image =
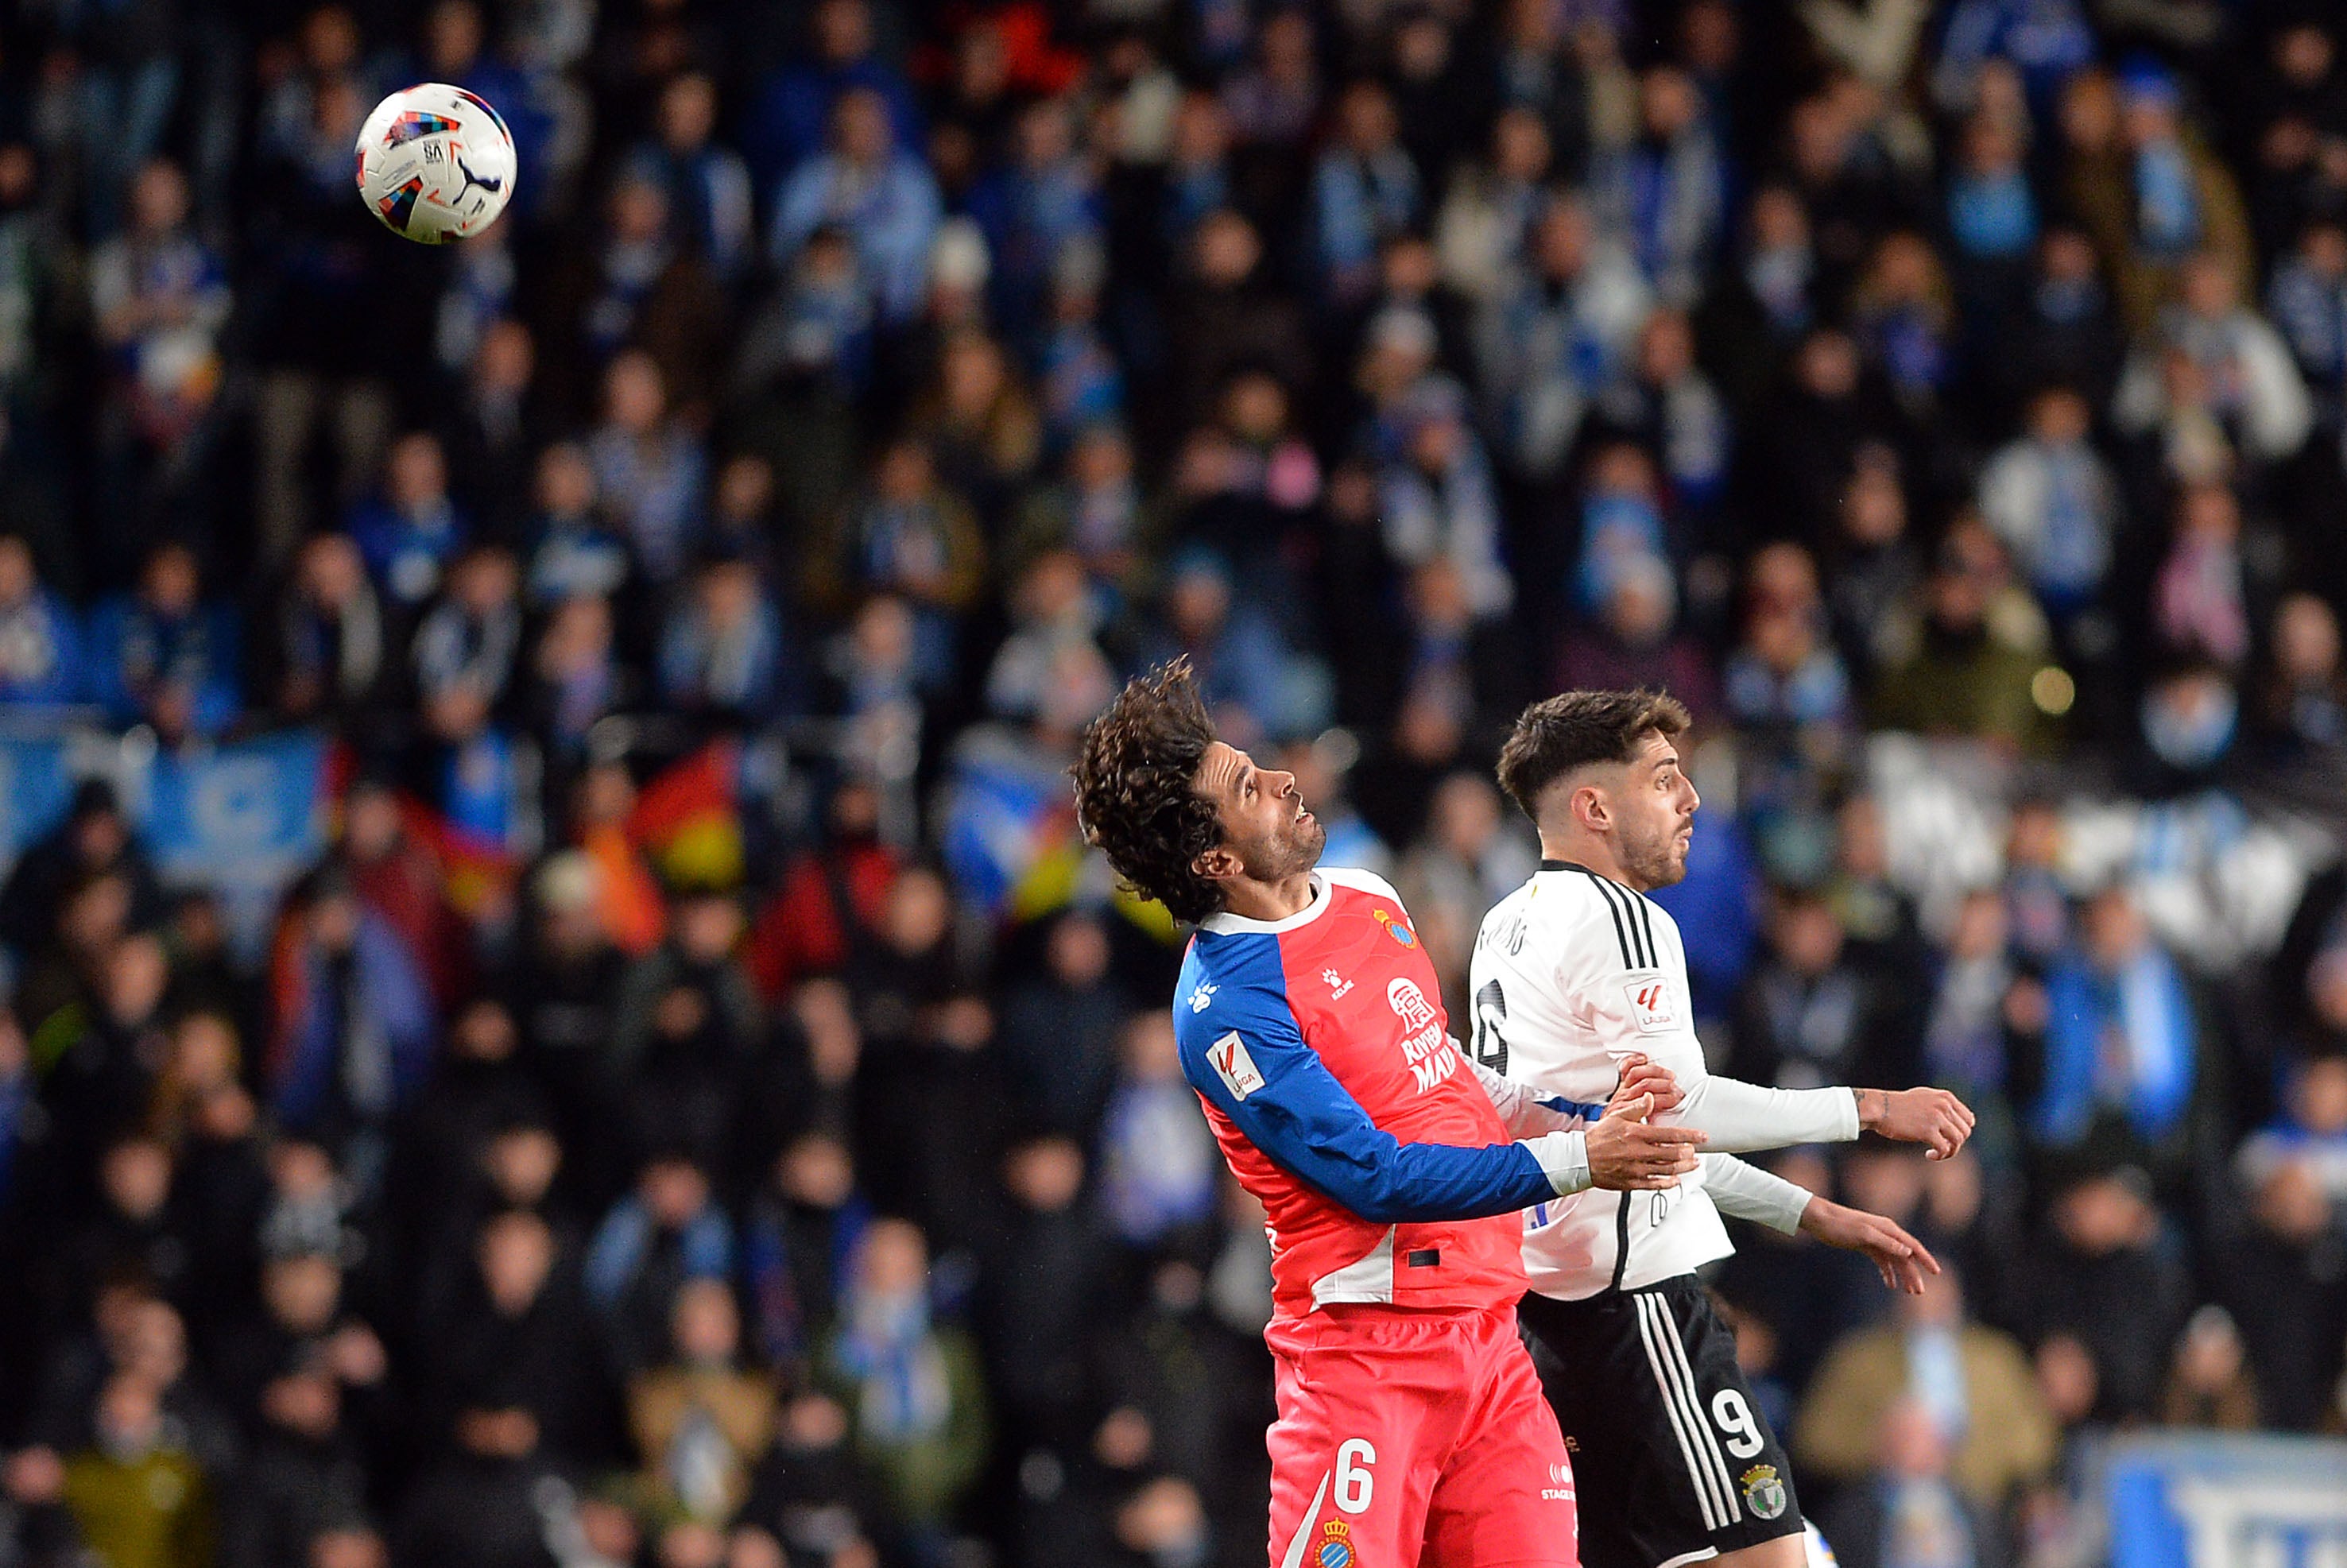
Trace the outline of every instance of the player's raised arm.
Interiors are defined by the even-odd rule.
[[[1308,1046],[1277,999],[1225,994],[1218,999],[1214,1025],[1183,1018],[1183,1064],[1190,1082],[1272,1161],[1364,1219],[1383,1224],[1467,1219],[1515,1211],[1598,1184],[1628,1191],[1669,1188],[1693,1168],[1704,1134],[1693,1129],[1656,1127],[1623,1116],[1593,1141],[1593,1132],[1559,1131],[1522,1142],[1474,1147],[1401,1142],[1380,1129]]]

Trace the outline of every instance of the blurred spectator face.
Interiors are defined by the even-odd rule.
[[[854,1165],[846,1146],[836,1136],[814,1132],[793,1142],[777,1160],[777,1188],[792,1202],[809,1207],[826,1211],[837,1209],[848,1200],[854,1190]]]
[[[1177,1039],[1169,1015],[1153,1010],[1135,1015],[1122,1033],[1120,1050],[1122,1075],[1127,1081],[1138,1083],[1161,1083],[1179,1081],[1183,1076]]]
[[[535,347],[528,326],[510,318],[500,318],[485,331],[473,364],[474,382],[487,393],[517,396],[528,388],[535,371]]]
[[[1004,1182],[1014,1199],[1030,1213],[1048,1214],[1063,1213],[1077,1200],[1085,1173],[1085,1157],[1072,1139],[1054,1136],[1033,1139],[1014,1147],[1004,1161]]]
[[[2040,253],[2040,268],[2047,282],[2064,284],[2093,283],[2098,277],[2099,261],[2091,241],[2082,231],[2071,229],[2055,229],[2047,232]]]
[[[2133,958],[2147,944],[2148,933],[2132,894],[2125,886],[2114,886],[2098,892],[2084,910],[2084,938],[2089,956],[2100,966],[2114,969]]]
[[[512,1059],[517,1045],[517,1031],[513,1018],[502,1002],[482,998],[470,1004],[460,1014],[452,1033],[452,1048],[462,1060],[493,1064]]]
[[[2032,1359],[2042,1398],[2058,1422],[2066,1427],[2080,1424],[2092,1413],[2098,1395],[2099,1375],[2091,1353],[2078,1339],[2067,1334],[2055,1334],[2040,1344]]]
[[[1084,913],[1073,913],[1061,917],[1053,927],[1047,946],[1047,962],[1054,979],[1063,987],[1081,990],[1100,983],[1106,976],[1110,960],[1108,934],[1097,917]]]
[[[889,946],[903,955],[918,955],[934,949],[945,938],[950,924],[951,907],[948,892],[941,876],[925,868],[913,868],[901,875],[891,888],[884,914],[883,934]]]
[[[95,1415],[98,1446],[118,1461],[134,1460],[152,1451],[162,1439],[162,1423],[159,1390],[142,1378],[124,1373],[108,1379],[100,1394]]]
[[[689,72],[673,79],[662,91],[659,109],[660,133],[663,144],[673,152],[690,153],[707,145],[714,129],[717,109],[716,87],[710,77],[699,72]]]
[[[1869,1146],[1851,1150],[1844,1161],[1842,1177],[1847,1201],[1852,1205],[1907,1224],[1918,1211],[1924,1196],[1927,1168],[1922,1154],[1906,1148],[1889,1149]]]
[[[353,860],[364,864],[380,861],[397,847],[403,834],[397,798],[386,785],[371,782],[355,784],[347,799],[343,845]]]
[[[514,1207],[531,1207],[543,1201],[560,1168],[561,1149],[552,1132],[543,1126],[523,1125],[504,1129],[493,1134],[483,1148],[480,1164],[502,1203]]]
[[[1831,970],[1841,957],[1845,936],[1838,917],[1824,899],[1805,891],[1780,895],[1768,927],[1771,943],[1783,963],[1798,973],[1813,979]]]
[[[1700,114],[1701,100],[1694,83],[1684,71],[1674,66],[1660,66],[1648,69],[1641,83],[1642,115],[1646,134],[1656,142],[1668,142],[1695,124]]]
[[[731,1364],[739,1348],[740,1317],[731,1291],[723,1282],[712,1279],[698,1279],[687,1282],[679,1291],[671,1314],[671,1329],[679,1358],[692,1365],[722,1367]]]
[[[927,446],[917,441],[906,440],[893,445],[882,457],[875,480],[876,490],[885,501],[897,506],[920,501],[929,493],[933,481],[932,461]]]
[[[170,1388],[184,1376],[188,1366],[186,1325],[178,1311],[166,1302],[148,1297],[138,1300],[125,1315],[123,1337],[116,1357],[119,1369],[158,1390]]]
[[[183,1091],[200,1091],[235,1086],[239,1052],[235,1032],[228,1021],[217,1014],[199,1011],[182,1019],[174,1030],[170,1071],[173,1080]]]
[[[261,1283],[263,1300],[276,1324],[305,1337],[322,1333],[333,1320],[340,1301],[341,1272],[333,1260],[322,1255],[306,1254],[270,1259],[263,1266]]]
[[[619,354],[606,372],[605,403],[608,420],[621,432],[639,439],[650,436],[659,428],[666,412],[665,389],[661,371],[650,355],[636,350]]]
[[[872,46],[870,15],[864,0],[821,0],[809,22],[818,56],[827,63],[836,66],[855,63],[869,53]]]
[[[106,974],[105,999],[108,1015],[118,1024],[140,1024],[154,1017],[169,981],[169,958],[161,940],[150,933],[141,933],[123,938],[109,957]]]
[[[652,1160],[640,1173],[637,1183],[637,1194],[654,1222],[666,1231],[680,1231],[704,1210],[711,1197],[708,1179],[699,1166],[687,1158],[664,1156]]]
[[[141,576],[141,598],[149,608],[165,616],[180,617],[194,610],[200,595],[200,578],[194,554],[182,545],[165,545],[149,556]]]
[[[587,513],[593,505],[596,486],[592,466],[582,448],[567,441],[548,447],[540,456],[535,479],[536,502],[542,511],[557,518],[577,518]]]
[[[364,586],[364,562],[354,544],[346,535],[332,534],[314,537],[303,545],[296,570],[302,594],[323,610],[338,610],[353,602]]]
[[[1451,774],[1438,786],[1430,806],[1430,836],[1445,853],[1471,865],[1480,858],[1501,826],[1501,800],[1495,789],[1479,773]]]
[[[2116,1175],[2101,1175],[2074,1184],[2055,1199],[2052,1215],[2057,1233],[2073,1250],[2087,1257],[2100,1257],[2148,1245],[2158,1227],[2158,1214],[2140,1189],[2140,1178],[2126,1179]]]
[[[2058,111],[2064,136],[2075,151],[2090,154],[2104,152],[2115,146],[2120,130],[2120,107],[2117,90],[2107,72],[2091,68],[2075,75],[2064,87]]]
[[[356,62],[363,44],[360,30],[351,11],[336,4],[319,7],[307,15],[302,25],[299,47],[304,68],[314,76],[324,77],[347,70]]]
[[[1906,531],[1907,513],[1896,457],[1886,446],[1870,446],[1861,449],[1844,491],[1841,516],[1842,531],[1854,544],[1878,548],[1896,542]]]
[[[1806,210],[1799,196],[1791,189],[1779,185],[1766,186],[1754,196],[1750,214],[1753,249],[1762,252],[1798,251],[1809,248],[1809,223]]]
[[[2003,951],[2006,944],[2010,924],[2003,898],[1993,889],[1977,889],[1966,895],[1959,907],[1950,938],[1950,956],[1961,959],[1985,958]]]
[[[2239,302],[2233,277],[2219,258],[2205,253],[2197,253],[2186,261],[2178,279],[2179,295],[2188,311],[2202,319],[2216,319],[2231,313]]]
[[[943,399],[949,418],[970,424],[985,417],[1003,395],[1010,383],[1009,368],[999,346],[983,333],[971,333],[958,335],[948,347],[938,374]]]
[[[753,621],[762,599],[756,570],[744,561],[732,560],[714,564],[703,570],[695,588],[703,617],[713,630],[730,630],[745,626]]]
[[[2290,594],[2277,608],[2271,641],[2274,662],[2283,679],[2295,686],[2310,686],[2332,682],[2338,678],[2341,651],[2341,634],[2336,614],[2323,600],[2310,593]]]
[[[1893,1309],[1901,1324],[1911,1329],[1955,1328],[1964,1321],[1965,1305],[1961,1282],[1952,1266],[1944,1264],[1942,1274],[1923,1274],[1923,1292],[1916,1296],[1900,1293],[1893,1299]]]
[[[2294,1075],[2291,1094],[2291,1120],[2304,1132],[2325,1138],[2347,1134],[2347,1056],[2327,1055],[2306,1061]]]
[[[594,952],[605,946],[605,935],[596,906],[601,893],[601,873],[595,862],[580,851],[565,851],[549,857],[538,874],[536,885],[541,913],[540,934],[547,948],[559,956],[577,958]]]
[[[1315,46],[1309,16],[1300,9],[1286,9],[1276,12],[1264,22],[1257,40],[1264,74],[1273,82],[1289,87],[1309,86],[1315,76]]]
[[[445,454],[437,438],[426,432],[413,432],[396,440],[387,456],[385,488],[389,502],[397,510],[412,512],[439,504],[447,490]]]
[[[700,894],[682,903],[676,911],[675,938],[679,949],[690,961],[706,966],[721,963],[730,956],[741,935],[743,921],[740,907],[732,897],[720,894]]]
[[[1396,74],[1405,81],[1419,83],[1430,82],[1440,77],[1450,62],[1453,47],[1450,29],[1434,15],[1422,13],[1407,16],[1396,31],[1393,41],[1393,62]]]
[[[1903,1480],[1929,1480],[1945,1477],[1950,1458],[1948,1439],[1927,1407],[1912,1399],[1901,1399],[1893,1403],[1882,1417],[1876,1441],[1881,1471],[1889,1476]]]
[[[2308,1164],[2293,1161],[2279,1163],[2265,1177],[2252,1195],[2252,1214],[2258,1224],[2271,1235],[2291,1245],[2307,1246],[2320,1238],[2332,1227],[2332,1206],[2331,1199]]]
[[[886,161],[891,151],[893,134],[885,100],[876,90],[859,87],[842,92],[834,108],[834,144],[841,159],[858,167],[869,168]]]
[[[1550,201],[1536,220],[1532,238],[1532,251],[1542,277],[1560,283],[1578,278],[1586,267],[1592,235],[1590,219],[1578,200],[1560,198]]]
[[[1099,491],[1122,484],[1132,477],[1133,459],[1130,444],[1122,432],[1111,426],[1093,426],[1080,436],[1069,454],[1068,467],[1070,481],[1081,490]]]
[[[644,247],[658,241],[667,232],[668,200],[664,189],[653,180],[633,173],[622,173],[609,199],[610,239],[614,244],[623,248]]]
[[[2071,388],[2054,388],[2040,395],[2031,406],[2030,431],[2035,440],[2048,446],[2073,447],[2085,440],[2090,428],[2091,414],[2085,398]]]
[[[1368,156],[1380,153],[1392,144],[1398,133],[1398,120],[1391,100],[1382,87],[1371,81],[1360,81],[1347,88],[1337,108],[1338,135],[1345,147],[1358,155]]]
[[[713,489],[713,507],[719,518],[731,524],[748,525],[763,522],[774,502],[775,478],[773,467],[766,458],[754,455],[740,455],[727,461],[720,470]]]
[[[1239,440],[1257,446],[1272,443],[1286,431],[1289,411],[1287,395],[1276,377],[1257,372],[1240,374],[1231,383],[1223,401],[1223,420],[1227,430]]]
[[[1194,562],[1178,575],[1170,588],[1165,607],[1166,620],[1177,637],[1193,644],[1208,641],[1220,631],[1231,606],[1231,589],[1226,573],[1215,563]]]
[[[1802,343],[1795,365],[1796,380],[1802,391],[1821,401],[1839,402],[1850,396],[1858,387],[1861,364],[1856,344],[1847,334],[1830,329],[1814,333]]]
[[[1667,387],[1686,377],[1695,367],[1695,340],[1689,322],[1683,313],[1664,308],[1651,314],[1641,333],[1637,353],[1640,378],[1652,386]]]
[[[132,227],[140,234],[151,237],[166,235],[179,229],[186,219],[190,199],[186,179],[175,164],[159,158],[145,164],[136,176],[131,191]]]
[[[110,1147],[102,1157],[99,1171],[100,1188],[109,1206],[120,1215],[140,1222],[160,1215],[169,1196],[172,1180],[172,1159],[162,1144],[146,1137],[125,1139]]]
[[[1170,161],[1177,168],[1193,168],[1218,164],[1226,157],[1230,137],[1230,123],[1216,96],[1200,89],[1186,93],[1176,108],[1169,131]]]
[[[1641,554],[1618,563],[1613,569],[1613,578],[1602,612],[1606,630],[1624,646],[1635,649],[1655,647],[1666,638],[1672,628],[1676,611],[1676,589],[1668,565],[1655,557]]]
[[[2005,175],[2019,167],[2023,145],[2017,128],[2009,121],[1998,116],[1977,112],[1964,128],[1962,157],[1967,171],[1983,178]]]
[[[120,876],[108,875],[93,878],[72,895],[59,918],[60,934],[68,950],[89,959],[109,951],[120,937],[128,917],[132,898],[128,882]]]
[[[928,1283],[928,1249],[922,1233],[909,1222],[893,1219],[877,1221],[867,1229],[856,1255],[853,1275],[857,1291],[864,1296],[884,1299],[900,1299],[917,1296],[926,1291]]]
[[[1072,149],[1073,123],[1065,103],[1052,98],[1031,105],[1019,118],[1015,134],[1019,163],[1029,171],[1041,172],[1067,160]]]
[[[2247,1355],[2234,1319],[2223,1307],[2209,1304],[2194,1312],[2178,1345],[2176,1377],[2184,1387],[2205,1397],[2219,1395],[2242,1375]]]
[[[490,548],[471,550],[459,560],[452,574],[448,588],[452,599],[474,616],[486,616],[514,603],[518,589],[518,571],[513,557],[505,549]]]
[[[1226,289],[1237,287],[1253,274],[1261,258],[1261,247],[1253,225],[1237,213],[1225,209],[1211,213],[1199,223],[1194,242],[1195,268],[1200,278],[1209,288]]]
[[[36,577],[29,547],[23,538],[14,536],[0,536],[0,604],[13,608],[24,604],[30,599],[36,585]]]
[[[497,1215],[482,1227],[477,1255],[482,1279],[493,1308],[502,1317],[516,1319],[527,1314],[537,1300],[555,1260],[552,1235],[544,1221],[532,1214],[516,1212]]]
[[[484,38],[483,18],[473,0],[444,0],[429,11],[425,26],[425,57],[436,80],[458,81],[467,75],[479,56]]]
[[[312,1542],[308,1568],[385,1568],[389,1554],[383,1540],[372,1531],[357,1526],[343,1526],[324,1531]]]
[[[272,1423],[315,1441],[329,1438],[340,1421],[340,1388],[335,1378],[322,1368],[306,1368],[272,1380],[262,1389],[261,1413]]]
[[[1133,1553],[1154,1562],[1196,1561],[1207,1549],[1207,1517],[1196,1489],[1187,1481],[1163,1475],[1141,1487],[1116,1512],[1116,1534],[1119,1543]]]

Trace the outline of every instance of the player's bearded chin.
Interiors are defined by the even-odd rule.
[[[1686,873],[1684,859],[1677,852],[1677,838],[1683,825],[1675,820],[1659,826],[1645,826],[1623,832],[1620,849],[1624,866],[1645,889],[1671,886],[1682,880]]]
[[[1250,877],[1262,883],[1276,882],[1316,866],[1326,843],[1326,829],[1316,818],[1301,832],[1292,824],[1266,833],[1246,846],[1241,856]]]

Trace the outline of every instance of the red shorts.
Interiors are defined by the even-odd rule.
[[[1269,1548],[1271,1568],[1411,1568],[1421,1561],[1445,1568],[1489,1568],[1517,1563],[1573,1568],[1577,1562],[1575,1492],[1563,1442],[1509,1305],[1475,1313],[1337,1305],[1297,1320],[1276,1320],[1266,1333],[1276,1364],[1277,1419],[1267,1438],[1272,1467]]]

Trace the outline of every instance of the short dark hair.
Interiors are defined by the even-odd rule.
[[[1497,769],[1500,785],[1527,815],[1536,820],[1540,796],[1553,782],[1589,764],[1629,762],[1643,739],[1651,733],[1671,740],[1690,727],[1691,718],[1684,705],[1668,694],[1642,688],[1632,692],[1575,691],[1532,703],[1519,716],[1501,750]]]
[[[1197,924],[1223,908],[1223,895],[1214,881],[1194,871],[1194,859],[1223,841],[1217,806],[1197,792],[1194,782],[1205,753],[1216,737],[1188,659],[1180,658],[1134,678],[1084,733],[1072,774],[1079,823],[1087,840],[1103,852],[1114,870],[1134,892],[1160,902],[1179,920]]]

